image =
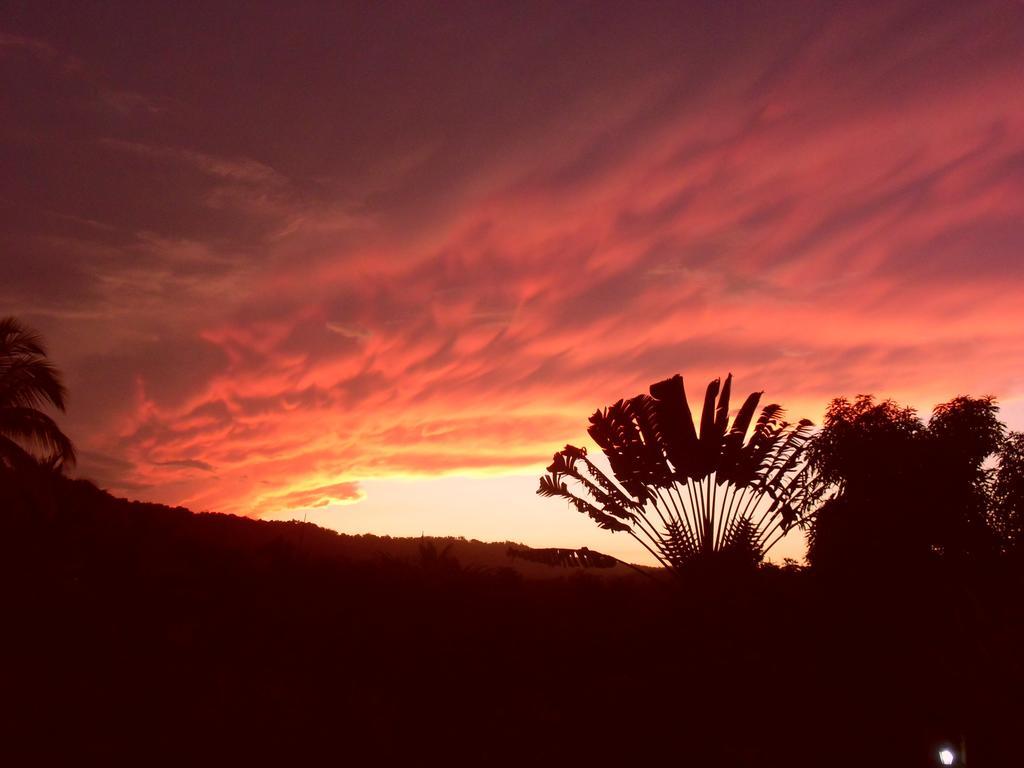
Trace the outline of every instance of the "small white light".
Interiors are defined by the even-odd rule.
[[[939,758],[942,765],[948,766],[953,764],[955,758],[955,754],[950,748],[944,748],[939,751]]]

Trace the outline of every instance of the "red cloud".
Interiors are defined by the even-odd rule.
[[[0,298],[47,333],[75,394],[69,430],[87,448],[81,464],[110,485],[197,507],[261,514],[358,499],[362,480],[424,475],[499,473],[539,466],[566,441],[581,441],[588,412],[677,371],[701,381],[733,370],[745,389],[759,389],[813,419],[832,395],[878,392],[926,407],[961,391],[1024,398],[1021,290],[1024,286],[1024,102],[1020,95],[1019,4],[947,4],[924,17],[901,4],[814,11],[795,21],[754,3],[735,19],[710,13],[699,36],[685,14],[657,18],[600,7],[589,24],[554,17],[545,38],[474,8],[459,24],[490,29],[486,47],[469,33],[451,44],[449,25],[412,31],[396,20],[390,37],[371,50],[355,39],[351,61],[311,60],[309,78],[266,21],[252,24],[268,60],[259,96],[223,79],[191,81],[192,65],[173,57],[129,84],[181,109],[149,114],[140,123],[96,123],[94,94],[52,72],[26,74],[27,89],[66,89],[61,134],[29,103],[8,111],[28,141],[16,163],[40,194],[4,193],[13,201]],[[203,38],[188,48],[206,72],[219,72],[220,41]],[[93,44],[82,21],[82,58],[123,55]],[[333,24],[310,16],[295,40]],[[70,145],[90,148],[76,166],[66,154]]]

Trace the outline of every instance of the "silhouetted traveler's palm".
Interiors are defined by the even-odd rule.
[[[589,433],[606,456],[614,480],[591,461],[585,449],[568,446],[556,454],[546,476],[540,479],[539,495],[563,497],[606,530],[629,532],[668,570],[675,571],[689,564],[710,559],[753,565],[816,504],[819,486],[811,482],[803,456],[812,425],[806,419],[793,424],[783,420],[780,405],[765,405],[755,423],[754,417],[762,392],[749,395],[729,425],[730,375],[723,384],[717,379],[708,384],[698,431],[689,409],[681,375],[652,385],[649,396],[642,394],[593,413]],[[565,481],[574,480],[574,490]]]
[[[47,353],[39,336],[13,317],[0,318],[0,464],[12,467],[36,461],[54,467],[72,464],[75,459],[75,451],[70,439],[62,432],[53,420],[40,409],[49,405],[61,411],[65,409],[66,392],[57,369],[46,359]]]

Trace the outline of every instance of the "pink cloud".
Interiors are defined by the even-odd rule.
[[[253,35],[264,42],[264,91],[226,80],[198,81],[180,58],[107,88],[147,91],[185,109],[96,119],[78,90],[61,103],[70,128],[29,141],[16,167],[53,188],[11,213],[3,298],[48,333],[76,397],[68,426],[86,449],[82,467],[116,488],[143,488],[152,499],[255,514],[359,500],[359,481],[397,477],[525,471],[546,461],[554,448],[583,438],[587,413],[677,371],[699,381],[734,371],[740,384],[817,419],[830,396],[870,391],[927,406],[963,391],[1024,398],[1021,290],[1024,286],[1024,100],[1020,95],[1019,4],[947,4],[925,16],[902,4],[778,17],[753,4],[737,19],[710,14],[698,35],[689,14],[660,18],[598,6],[586,24],[555,10],[545,39],[490,10],[468,9],[462,23],[489,31],[486,47],[472,34],[453,47],[448,26],[393,19],[393,38],[341,65],[328,56],[303,72],[256,19]],[[215,39],[192,47],[207,73],[222,71]],[[119,55],[94,44],[86,26],[77,54],[87,61]],[[84,150],[83,172],[64,154],[69,141]],[[310,17],[296,34],[314,39],[322,20]],[[40,115],[25,109],[23,133],[38,129]]]

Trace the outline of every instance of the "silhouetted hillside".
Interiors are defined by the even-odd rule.
[[[733,576],[697,574],[672,589],[645,578],[611,578],[561,571],[562,578],[534,579],[472,555],[505,546],[456,541],[445,557],[446,542],[347,537],[297,523],[265,523],[115,499],[85,483],[62,480],[30,482],[5,476],[0,481],[4,551],[0,563],[4,621],[5,751],[20,758],[9,764],[238,763],[244,760],[391,764],[397,760],[472,765],[520,761],[535,765],[620,760],[643,764],[656,755],[682,765],[933,765],[937,743],[967,734],[972,766],[1005,765],[1022,711],[1024,622],[1019,572],[969,573],[939,569],[900,577],[865,568],[854,579],[824,580],[807,571],[766,568]]]
[[[339,561],[343,563],[388,560],[412,564],[433,558],[445,565],[469,570],[490,569],[509,569],[528,578],[563,578],[573,571],[509,556],[509,548],[524,549],[525,545],[513,542],[487,542],[459,537],[399,537],[343,534],[308,523],[293,521],[267,521],[210,512],[194,513],[187,509],[117,498],[87,481],[54,476],[47,481],[57,517],[72,515],[84,538],[91,531],[116,532],[119,544],[132,548],[165,549],[191,542],[206,548],[231,552],[254,552],[268,548],[292,551],[296,556]],[[593,577],[636,577],[636,572],[621,564],[589,571]]]

